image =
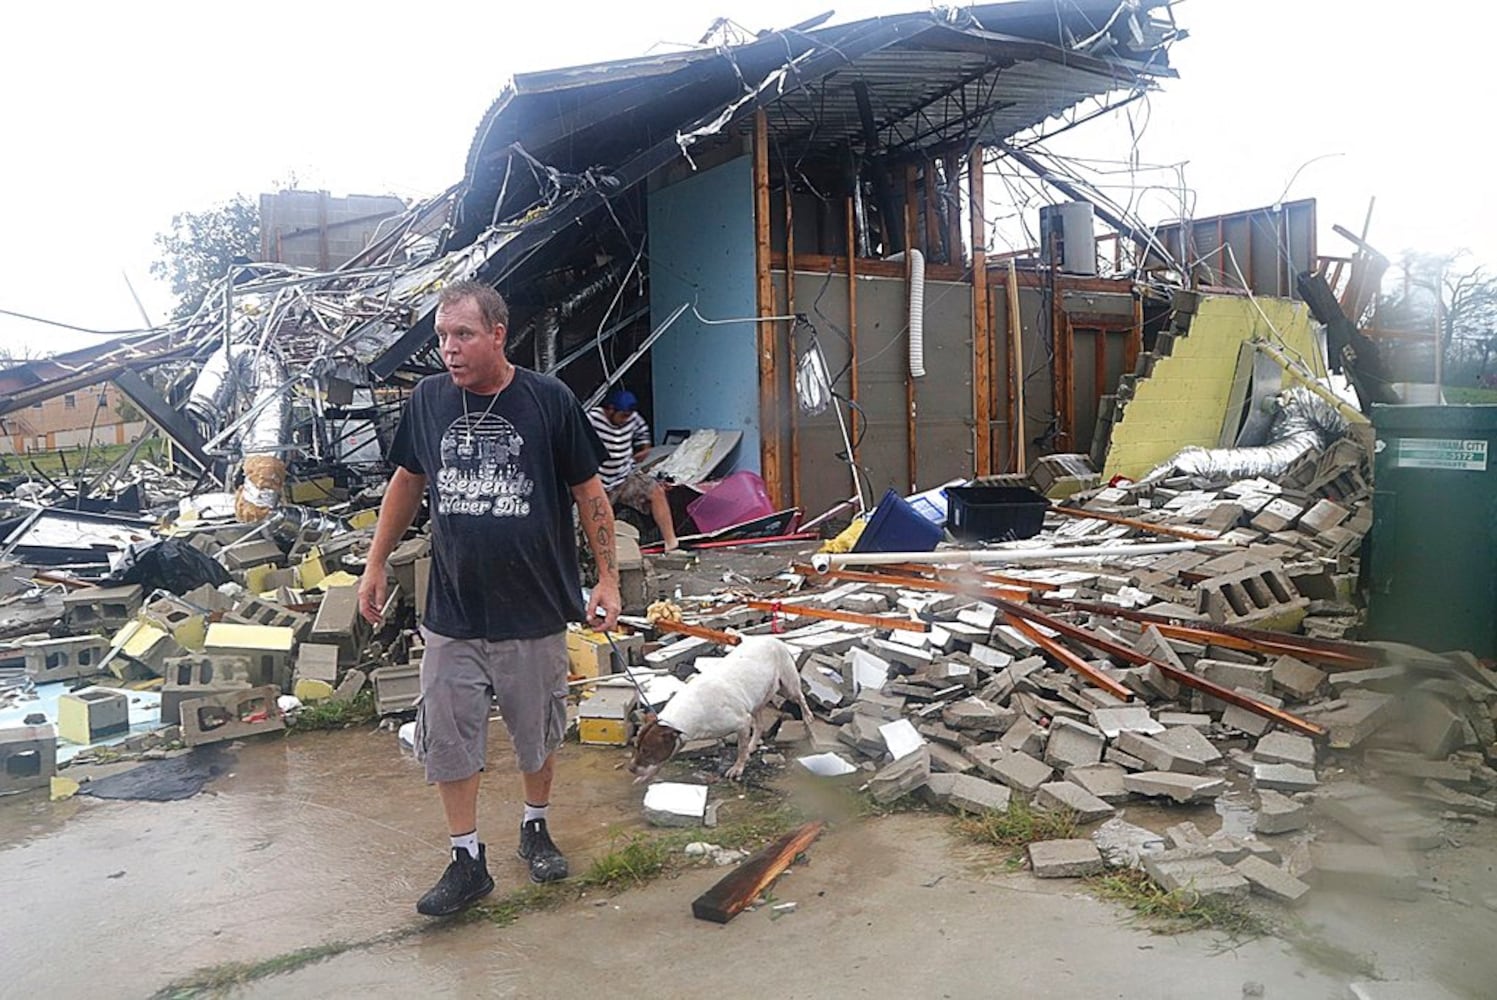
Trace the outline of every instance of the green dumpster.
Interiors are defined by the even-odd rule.
[[[1497,656],[1497,405],[1461,406],[1378,406],[1373,407],[1372,420],[1376,433],[1374,516],[1370,547],[1368,629],[1373,638],[1407,642],[1435,651],[1468,650],[1483,658]]]

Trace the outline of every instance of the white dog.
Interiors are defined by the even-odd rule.
[[[738,756],[725,776],[740,778],[751,753],[756,749],[765,730],[758,716],[777,692],[798,702],[804,719],[809,722],[812,716],[803,692],[793,652],[783,641],[768,636],[745,637],[716,668],[693,679],[669,701],[658,717],[647,721],[640,731],[629,768],[639,783],[651,779],[688,739],[720,739],[736,732],[738,739]]]

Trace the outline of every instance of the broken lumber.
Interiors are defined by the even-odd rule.
[[[1093,684],[1125,702],[1133,700],[1133,693],[1124,685],[1102,673],[1058,642],[1038,629],[1027,617],[1014,613],[1012,606],[1004,602],[1003,610],[1011,624],[1018,630],[1066,668],[1084,677]]]
[[[824,826],[823,821],[813,821],[805,824],[761,849],[743,862],[734,870],[692,902],[692,914],[696,918],[725,924],[756,900],[820,834]]]
[[[1072,517],[1098,520],[1121,525],[1154,534],[1199,541],[1217,541],[1220,536],[1215,533],[1175,527],[1102,512],[1072,507],[1052,506],[1051,510],[1057,513]]]
[[[730,633],[671,619],[662,618],[651,623],[651,627],[662,632],[677,633],[707,640],[721,645],[736,646],[742,641],[740,636]]]
[[[1022,601],[1027,598],[1029,591],[993,584],[963,584],[951,583],[919,577],[841,569],[833,569],[822,572],[810,565],[796,564],[791,568],[796,572],[809,576],[854,582],[860,582],[971,596],[993,596]]]
[[[746,600],[739,603],[756,610],[791,616],[831,620],[886,630],[899,630],[925,633],[929,631],[929,623],[894,616],[870,615],[776,601]]]
[[[1173,681],[1312,737],[1324,737],[1327,731],[1324,727],[1278,708],[1258,701],[1201,677],[1102,637],[1073,624],[1006,601],[993,601],[1011,621],[1033,640],[1038,642],[1041,632],[1025,630],[1020,622],[1025,620],[1039,624],[1068,636],[1106,654],[1140,666],[1151,665]],[[1090,670],[1090,666],[1075,658]]]
[[[1306,637],[1239,626],[1201,622],[1184,623],[1166,615],[1124,608],[1115,605],[1038,595],[1032,603],[1064,611],[1075,611],[1123,619],[1146,625],[1155,625],[1167,636],[1190,641],[1214,644],[1236,649],[1280,655],[1287,654],[1331,668],[1343,669],[1376,665],[1381,662],[1379,654],[1353,643]]]

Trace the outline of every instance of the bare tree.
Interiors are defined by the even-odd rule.
[[[1406,250],[1385,282],[1385,290],[1376,303],[1375,324],[1381,330],[1424,331],[1440,330],[1438,348],[1443,368],[1462,380],[1488,378],[1488,366],[1497,356],[1497,277],[1486,266],[1475,263],[1467,250],[1442,253]]]

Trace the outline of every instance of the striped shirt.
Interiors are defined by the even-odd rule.
[[[604,447],[606,456],[599,466],[599,475],[605,489],[612,490],[622,482],[634,469],[634,452],[651,445],[651,436],[647,423],[637,411],[631,413],[628,420],[621,426],[614,425],[600,406],[588,411],[587,415]]]

